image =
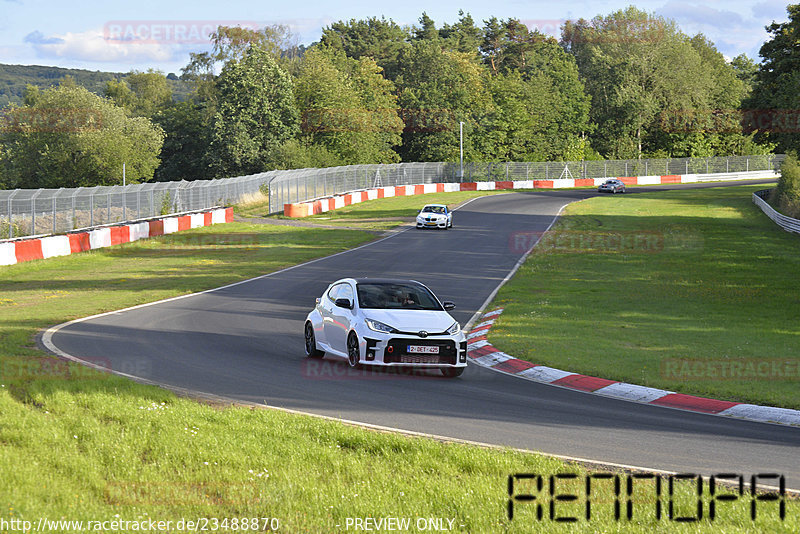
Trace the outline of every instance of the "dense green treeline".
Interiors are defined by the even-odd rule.
[[[191,89],[189,99],[175,93],[175,78],[153,70],[104,79],[101,97],[92,94],[100,80],[73,80],[43,89],[28,86],[20,104],[5,108],[0,129],[0,188],[119,183],[123,161],[129,166],[128,181],[202,179],[246,174],[271,169],[405,161],[456,161],[459,156],[459,125],[463,122],[465,159],[469,161],[525,161],[745,155],[797,148],[797,129],[764,127],[762,110],[795,109],[799,71],[795,48],[799,6],[789,6],[790,22],[769,27],[772,37],[760,51],[765,63],[758,65],[744,55],[727,61],[704,35],[684,35],[673,21],[632,7],[592,18],[566,21],[559,41],[530,28],[515,18],[477,21],[462,11],[456,23],[439,25],[423,12],[418,26],[404,27],[386,18],[339,21],[324,28],[320,41],[307,48],[295,45],[287,27],[271,26],[260,31],[222,26],[211,38],[211,51],[192,54],[178,81]]]

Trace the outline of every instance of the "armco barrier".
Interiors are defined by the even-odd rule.
[[[29,261],[67,255],[120,244],[179,231],[185,229],[194,228],[233,221],[233,208],[216,208],[199,212],[151,220],[91,229],[66,235],[48,236],[10,241],[0,242],[0,266],[9,265]]]
[[[284,204],[284,216],[298,218],[318,214],[368,200],[398,196],[405,196],[441,192],[528,189],[555,189],[598,186],[610,178],[591,178],[587,179],[570,179],[499,181],[452,183],[419,184],[385,187],[349,192],[344,194],[298,203]],[[731,173],[716,173],[704,175],[692,174],[621,177],[617,178],[627,185],[655,185],[748,179],[759,179],[776,178],[780,175],[772,170]]]
[[[786,216],[778,212],[763,199],[772,191],[766,188],[765,190],[756,191],[753,195],[753,202],[772,220],[783,229],[789,232],[800,233],[800,220]]]

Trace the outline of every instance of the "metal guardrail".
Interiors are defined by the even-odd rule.
[[[770,188],[753,192],[753,202],[771,219],[784,230],[800,234],[800,220],[786,216],[776,211],[765,199],[771,191]]]
[[[260,192],[269,196],[269,213],[281,212],[284,205],[356,190],[376,187],[428,183],[573,178],[594,178],[680,174],[703,174],[777,169],[785,156],[780,155],[726,157],[556,162],[465,163],[463,175],[459,163],[431,162],[363,165],[292,170],[277,170],[251,175],[223,179],[148,183],[123,186],[104,186],[70,189],[21,189],[0,191],[0,240],[42,234],[56,234],[83,228],[238,203]]]

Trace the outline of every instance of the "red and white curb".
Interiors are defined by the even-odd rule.
[[[398,196],[408,196],[434,193],[468,191],[530,189],[559,189],[581,187],[596,187],[610,178],[532,180],[418,184],[384,187],[350,192],[338,195],[297,203],[284,204],[284,215],[288,217],[305,217],[322,213],[365,201]],[[627,185],[653,185],[694,183],[702,181],[723,181],[738,178],[754,179],[775,178],[779,176],[775,171],[753,171],[745,173],[734,173],[663,175],[616,177]]]
[[[467,335],[468,345],[468,356],[472,362],[496,371],[534,381],[624,400],[668,407],[690,411],[739,418],[753,421],[791,425],[800,425],[800,410],[764,406],[705,398],[579,374],[532,363],[528,361],[515,358],[498,350],[488,342],[487,336],[491,327],[504,309],[499,308],[484,314]]]
[[[11,265],[23,262],[73,254],[139,240],[194,228],[233,221],[233,208],[215,208],[207,210],[165,217],[138,222],[101,227],[60,235],[22,239],[0,243],[0,266]]]

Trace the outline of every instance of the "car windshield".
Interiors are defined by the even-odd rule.
[[[370,283],[358,283],[357,290],[360,308],[383,309],[409,309],[441,311],[443,309],[432,293],[421,285],[413,284],[368,282]]]
[[[445,208],[442,206],[425,206],[422,210],[423,213],[434,213],[441,214],[445,213]]]

